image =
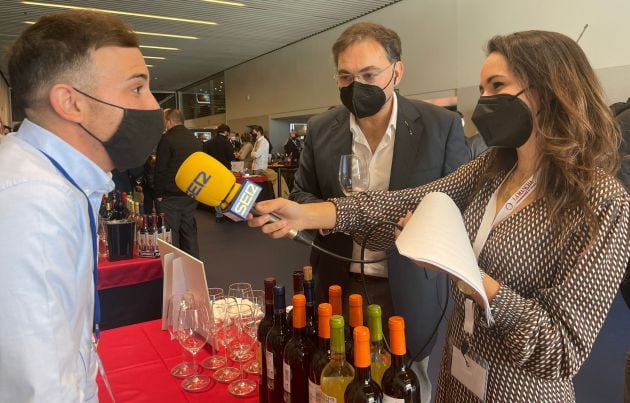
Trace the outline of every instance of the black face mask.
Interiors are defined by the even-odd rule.
[[[501,94],[480,97],[477,105],[471,117],[472,120],[486,144],[490,147],[507,148],[517,148],[523,145],[529,138],[533,129],[533,125],[532,114],[527,106],[518,96],[528,89],[526,88],[515,95],[507,94]]]
[[[78,125],[91,136],[102,144],[113,162],[116,169],[120,171],[138,167],[144,164],[147,158],[158,143],[164,130],[163,114],[161,109],[145,110],[124,108],[98,99],[79,90],[74,88],[77,92],[95,101],[123,110],[123,118],[112,137],[108,141],[103,142],[90,131],[81,124]]]
[[[363,118],[372,116],[378,112],[387,101],[385,94],[383,90],[388,87],[393,79],[395,70],[393,68],[391,78],[383,89],[375,85],[367,84],[356,81],[345,87],[340,88],[340,98],[344,106],[357,118]]]

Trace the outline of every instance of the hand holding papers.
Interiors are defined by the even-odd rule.
[[[463,281],[480,295],[484,303],[488,324],[493,322],[487,295],[484,288],[480,271],[460,212],[458,208],[450,197],[444,193],[434,192],[425,196],[416,209],[413,215],[397,239],[396,245],[400,254],[413,260],[423,266],[445,272]]]

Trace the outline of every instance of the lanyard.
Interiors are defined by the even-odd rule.
[[[92,241],[93,261],[94,300],[94,322],[93,329],[96,342],[97,344],[100,337],[100,330],[99,326],[100,320],[100,303],[97,289],[98,269],[97,244],[97,231],[96,224],[91,203],[88,197],[59,163],[51,157],[42,151],[42,152],[51,162],[62,175],[78,190],[85,196],[87,203]]]
[[[488,238],[490,231],[510,213],[514,209],[522,203],[536,188],[536,179],[535,175],[530,176],[512,196],[507,200],[498,213],[494,216],[496,209],[497,195],[501,187],[512,171],[510,171],[506,177],[492,195],[486,207],[485,212],[473,245],[473,249],[476,257],[478,258],[480,253]]]

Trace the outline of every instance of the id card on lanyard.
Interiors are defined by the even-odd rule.
[[[474,334],[475,310],[474,301],[466,297],[464,309],[464,338],[460,349],[452,342],[451,374],[469,390],[483,402],[486,396],[487,382],[487,376],[489,368],[487,361],[473,350],[470,345]],[[473,245],[473,250],[477,259],[488,238],[490,231],[524,201],[536,189],[536,180],[535,175],[530,176],[521,186],[505,203],[495,217],[497,196],[499,190],[512,171],[510,171],[506,177],[492,195],[486,207],[482,221]]]

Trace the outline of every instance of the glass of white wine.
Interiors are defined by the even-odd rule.
[[[367,162],[357,154],[348,154],[340,156],[339,171],[338,177],[342,192],[347,196],[349,196],[353,194],[367,191],[369,187],[369,171]]]

